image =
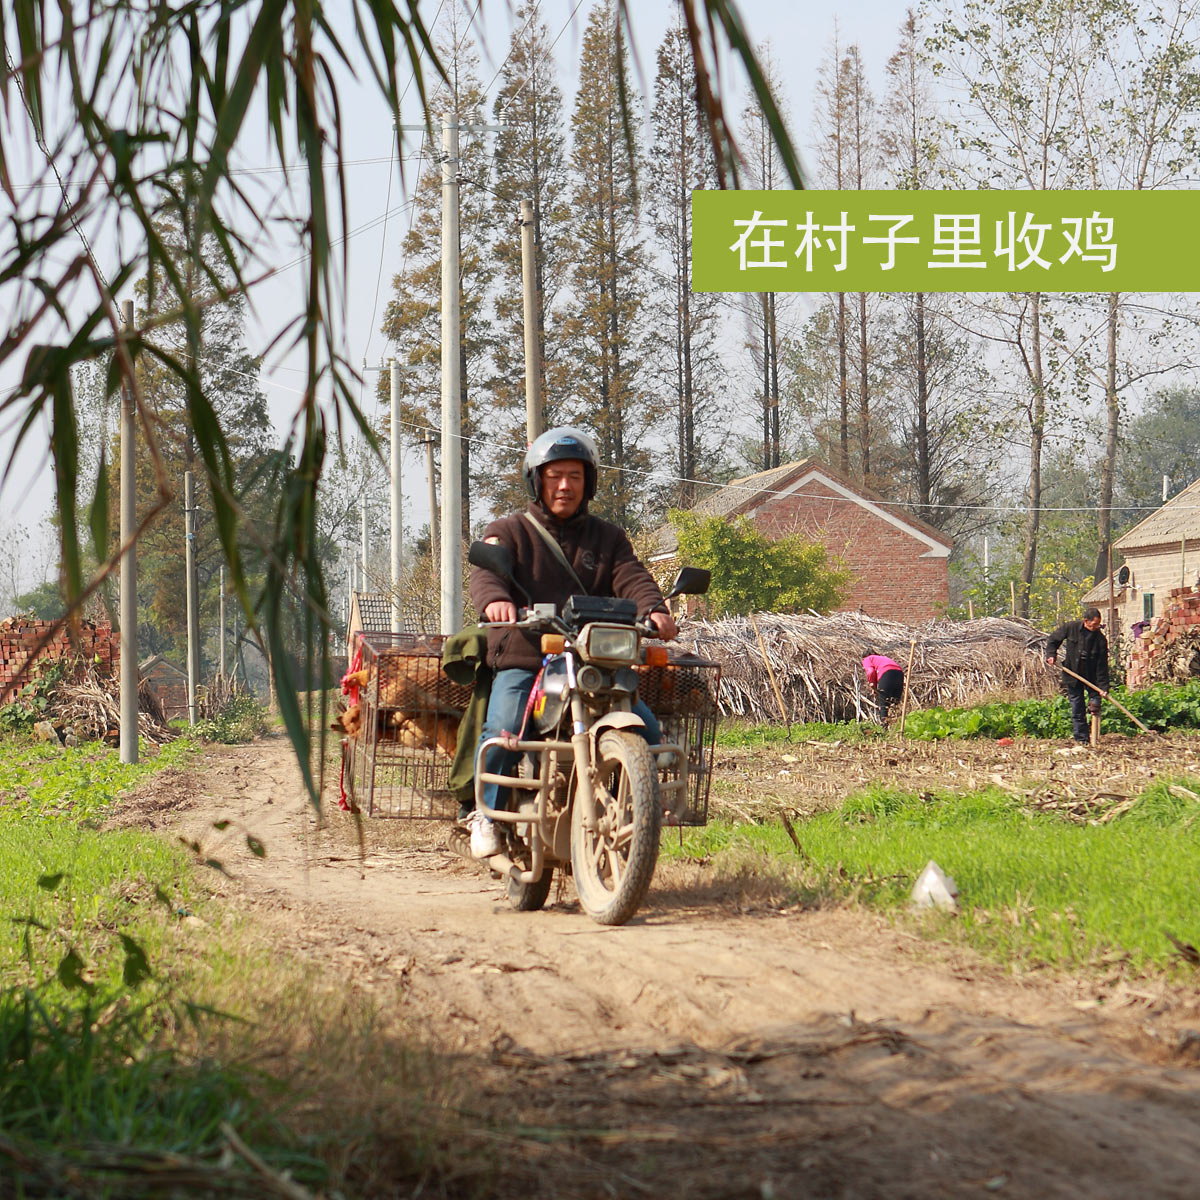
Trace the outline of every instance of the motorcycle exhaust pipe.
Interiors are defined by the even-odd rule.
[[[498,874],[501,878],[510,877],[519,883],[534,883],[534,873],[530,870],[523,870],[502,851],[483,860],[489,869]]]

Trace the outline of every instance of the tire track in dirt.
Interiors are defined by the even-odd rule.
[[[729,914],[704,895],[651,892],[646,912],[619,929],[599,928],[582,915],[568,886],[541,914],[513,913],[495,883],[475,866],[441,850],[445,827],[364,821],[362,855],[354,820],[334,812],[322,828],[305,801],[287,741],[274,737],[252,747],[208,752],[194,771],[131,801],[120,818],[196,838],[233,872],[216,890],[265,924],[279,948],[322,964],[375,995],[385,1009],[414,1018],[434,1043],[470,1064],[478,1079],[477,1107],[503,1121],[570,1131],[557,1150],[519,1139],[495,1164],[497,1190],[567,1196],[608,1195],[915,1197],[1188,1197],[1200,1194],[1200,1071],[1173,1047],[1200,1019],[1185,997],[1154,984],[1115,992],[1098,1009],[1094,983],[1034,975],[1013,978],[998,967],[922,941],[870,914],[844,911]],[[241,826],[267,844],[265,860],[246,851]],[[224,816],[238,825],[219,836],[211,823]]]

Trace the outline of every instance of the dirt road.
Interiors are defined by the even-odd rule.
[[[304,803],[288,743],[279,736],[250,747],[211,750],[188,775],[166,775],[133,801],[123,819],[196,838],[234,874],[217,888],[271,929],[277,945],[371,991],[386,1009],[418,1018],[435,1044],[478,1071],[478,1107],[521,1127],[559,1130],[556,1139],[520,1137],[497,1149],[497,1191],[505,1178],[548,1196],[932,1198],[988,1195],[1035,1200],[1059,1196],[1097,1200],[1200,1195],[1200,1011],[1191,995],[1144,982],[1116,985],[1009,973],[959,952],[939,948],[864,912],[735,909],[703,881],[653,891],[641,916],[622,929],[599,928],[582,915],[569,887],[540,914],[513,913],[489,875],[444,850],[445,826],[368,828],[365,858],[358,854],[354,821],[335,812],[321,829]],[[214,832],[214,819],[230,818],[267,844],[265,860],[248,854],[239,828]]]

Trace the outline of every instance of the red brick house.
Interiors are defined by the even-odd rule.
[[[178,719],[186,720],[189,715],[187,675],[185,671],[160,655],[154,655],[143,662],[139,669],[141,683],[150,687],[157,697],[168,721]]]
[[[844,477],[817,459],[809,458],[733,481],[698,502],[693,511],[699,516],[748,517],[764,536],[778,537],[796,532],[825,546],[831,559],[839,560],[851,573],[851,583],[842,608],[892,620],[916,622],[942,616],[949,602],[948,566],[953,540],[893,502]],[[678,548],[673,528],[669,524],[658,529],[650,562],[661,563],[673,558]]]

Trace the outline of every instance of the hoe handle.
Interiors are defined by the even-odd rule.
[[[1080,682],[1111,702],[1123,713],[1140,729],[1147,733],[1156,733],[1135,716],[1123,705],[1109,694],[1102,690],[1099,686],[1077,674],[1068,668],[1060,665],[1060,669],[1066,674]]]

